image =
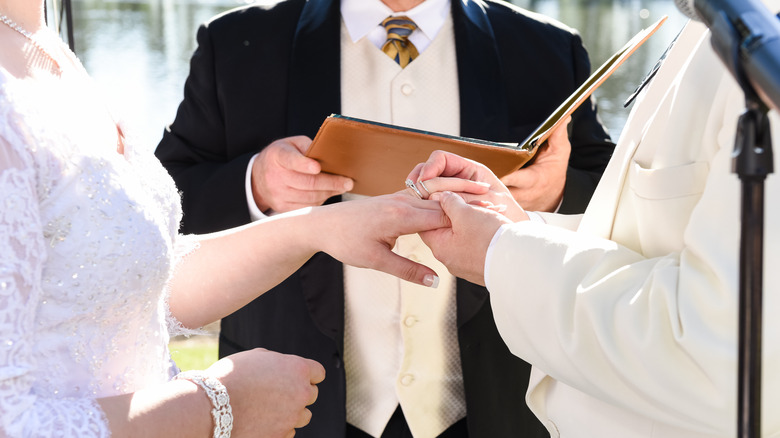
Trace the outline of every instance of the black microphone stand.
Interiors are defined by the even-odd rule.
[[[760,437],[762,346],[763,238],[764,222],[764,182],[768,174],[773,172],[772,150],[767,107],[751,92],[745,92],[747,109],[739,118],[734,153],[733,170],[742,181],[742,191],[739,295],[738,436],[742,438]]]
[[[739,52],[735,50],[731,69],[744,92],[746,101],[746,111],[739,117],[733,160],[733,170],[742,182],[741,235],[739,270],[739,317],[738,400],[738,438],[760,437],[761,429],[762,314],[763,270],[764,190],[764,182],[768,174],[773,172],[773,157],[768,108],[750,84],[739,62]]]
[[[751,83],[741,59],[770,35],[763,35],[760,28],[755,31],[743,20],[738,28],[722,15],[715,18],[711,26],[713,47],[743,90],[747,108],[738,121],[732,169],[741,180],[741,237],[739,261],[738,410],[738,438],[760,437],[761,428],[762,315],[763,273],[764,189],[764,182],[768,174],[773,173],[773,159],[768,107]]]

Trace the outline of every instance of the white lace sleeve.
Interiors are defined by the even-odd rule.
[[[0,73],[0,435],[13,437],[30,436],[101,437],[110,435],[104,415],[94,399],[81,399],[49,398],[35,392],[35,372],[38,365],[35,353],[36,337],[35,317],[41,294],[41,280],[46,258],[40,216],[35,167],[30,143],[19,117],[13,113],[13,102],[4,94],[3,77]]]
[[[200,328],[189,328],[184,326],[171,312],[168,302],[168,298],[170,294],[170,289],[168,286],[165,291],[166,315],[166,321],[170,337],[181,336],[202,335],[208,333]],[[175,256],[173,268],[171,272],[175,272],[177,265],[187,256],[198,249],[201,246],[194,235],[178,235],[175,241]]]

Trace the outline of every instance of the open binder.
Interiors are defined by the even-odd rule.
[[[665,16],[651,26],[641,31],[602,65],[555,110],[538,128],[520,144],[500,143],[443,134],[365,120],[334,114],[324,120],[305,156],[316,159],[321,165],[323,172],[342,175],[352,178],[355,182],[352,193],[373,196],[395,192],[405,188],[404,179],[415,165],[426,160],[434,150],[445,150],[479,162],[491,169],[499,178],[519,169],[529,161],[554,131],[630,56],[667,20]]]

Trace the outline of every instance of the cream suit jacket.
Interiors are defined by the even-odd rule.
[[[730,167],[737,119],[745,106],[742,92],[711,49],[706,26],[693,22],[687,25],[658,73],[635,106],[612,159],[586,212],[581,216],[543,215],[547,223],[523,222],[502,227],[496,235],[486,260],[485,276],[498,329],[513,353],[534,365],[527,401],[554,437],[736,437],[737,393],[738,277],[741,183]],[[765,261],[764,266],[763,437],[780,437],[780,178],[771,174],[766,181]],[[780,140],[780,120],[772,114],[773,137]]]

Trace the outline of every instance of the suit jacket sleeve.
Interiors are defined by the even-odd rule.
[[[578,232],[548,224],[525,222],[507,227],[494,243],[486,273],[496,325],[511,351],[551,377],[604,402],[626,409],[652,420],[698,432],[724,436],[733,435],[736,415],[738,274],[740,182],[731,172],[731,157],[737,118],[744,102],[740,91],[723,73],[712,80],[721,85],[719,97],[696,95],[688,101],[679,94],[693,83],[672,84],[661,118],[672,111],[700,109],[706,117],[679,124],[679,117],[667,117],[678,129],[675,134],[664,133],[663,126],[650,126],[643,141],[652,151],[652,165],[644,165],[639,157],[643,143],[627,166],[628,179],[603,192],[621,200],[615,227],[625,230],[624,237],[611,240],[582,229]],[[776,364],[780,359],[777,317],[765,322],[764,364]],[[777,373],[765,373],[764,406],[775,412],[780,403]],[[779,241],[780,203],[767,203],[766,242]],[[772,268],[765,270],[765,291],[776,291],[780,285],[780,275]],[[779,266],[780,252],[776,245],[765,248],[765,267]],[[780,311],[780,301],[770,293],[763,309],[766,315]],[[767,200],[780,193],[779,181],[768,179]],[[776,432],[780,426],[780,419],[772,418],[764,428]],[[689,80],[701,81],[700,70]],[[779,120],[772,119],[775,137]],[[516,269],[519,259],[524,269]]]
[[[183,207],[187,218],[184,222],[183,232],[209,232],[249,222],[244,186],[245,173],[252,153],[248,152],[235,157],[229,157],[223,120],[216,81],[215,55],[208,26],[201,26],[197,34],[198,47],[191,60],[191,70],[185,84],[184,99],[179,106],[174,123],[167,127],[155,153],[169,171],[182,194]]]
[[[180,104],[174,121],[165,131],[155,153],[174,179],[181,193],[184,215],[181,230],[186,233],[206,233],[241,225],[250,221],[244,184],[247,167],[252,156],[276,139],[288,136],[287,110],[288,68],[293,37],[302,2],[282,2],[272,6],[253,6],[235,9],[217,17],[200,27],[197,33],[197,48],[191,58],[190,71],[184,87],[184,98]],[[274,38],[275,44],[267,44],[268,38]]]

